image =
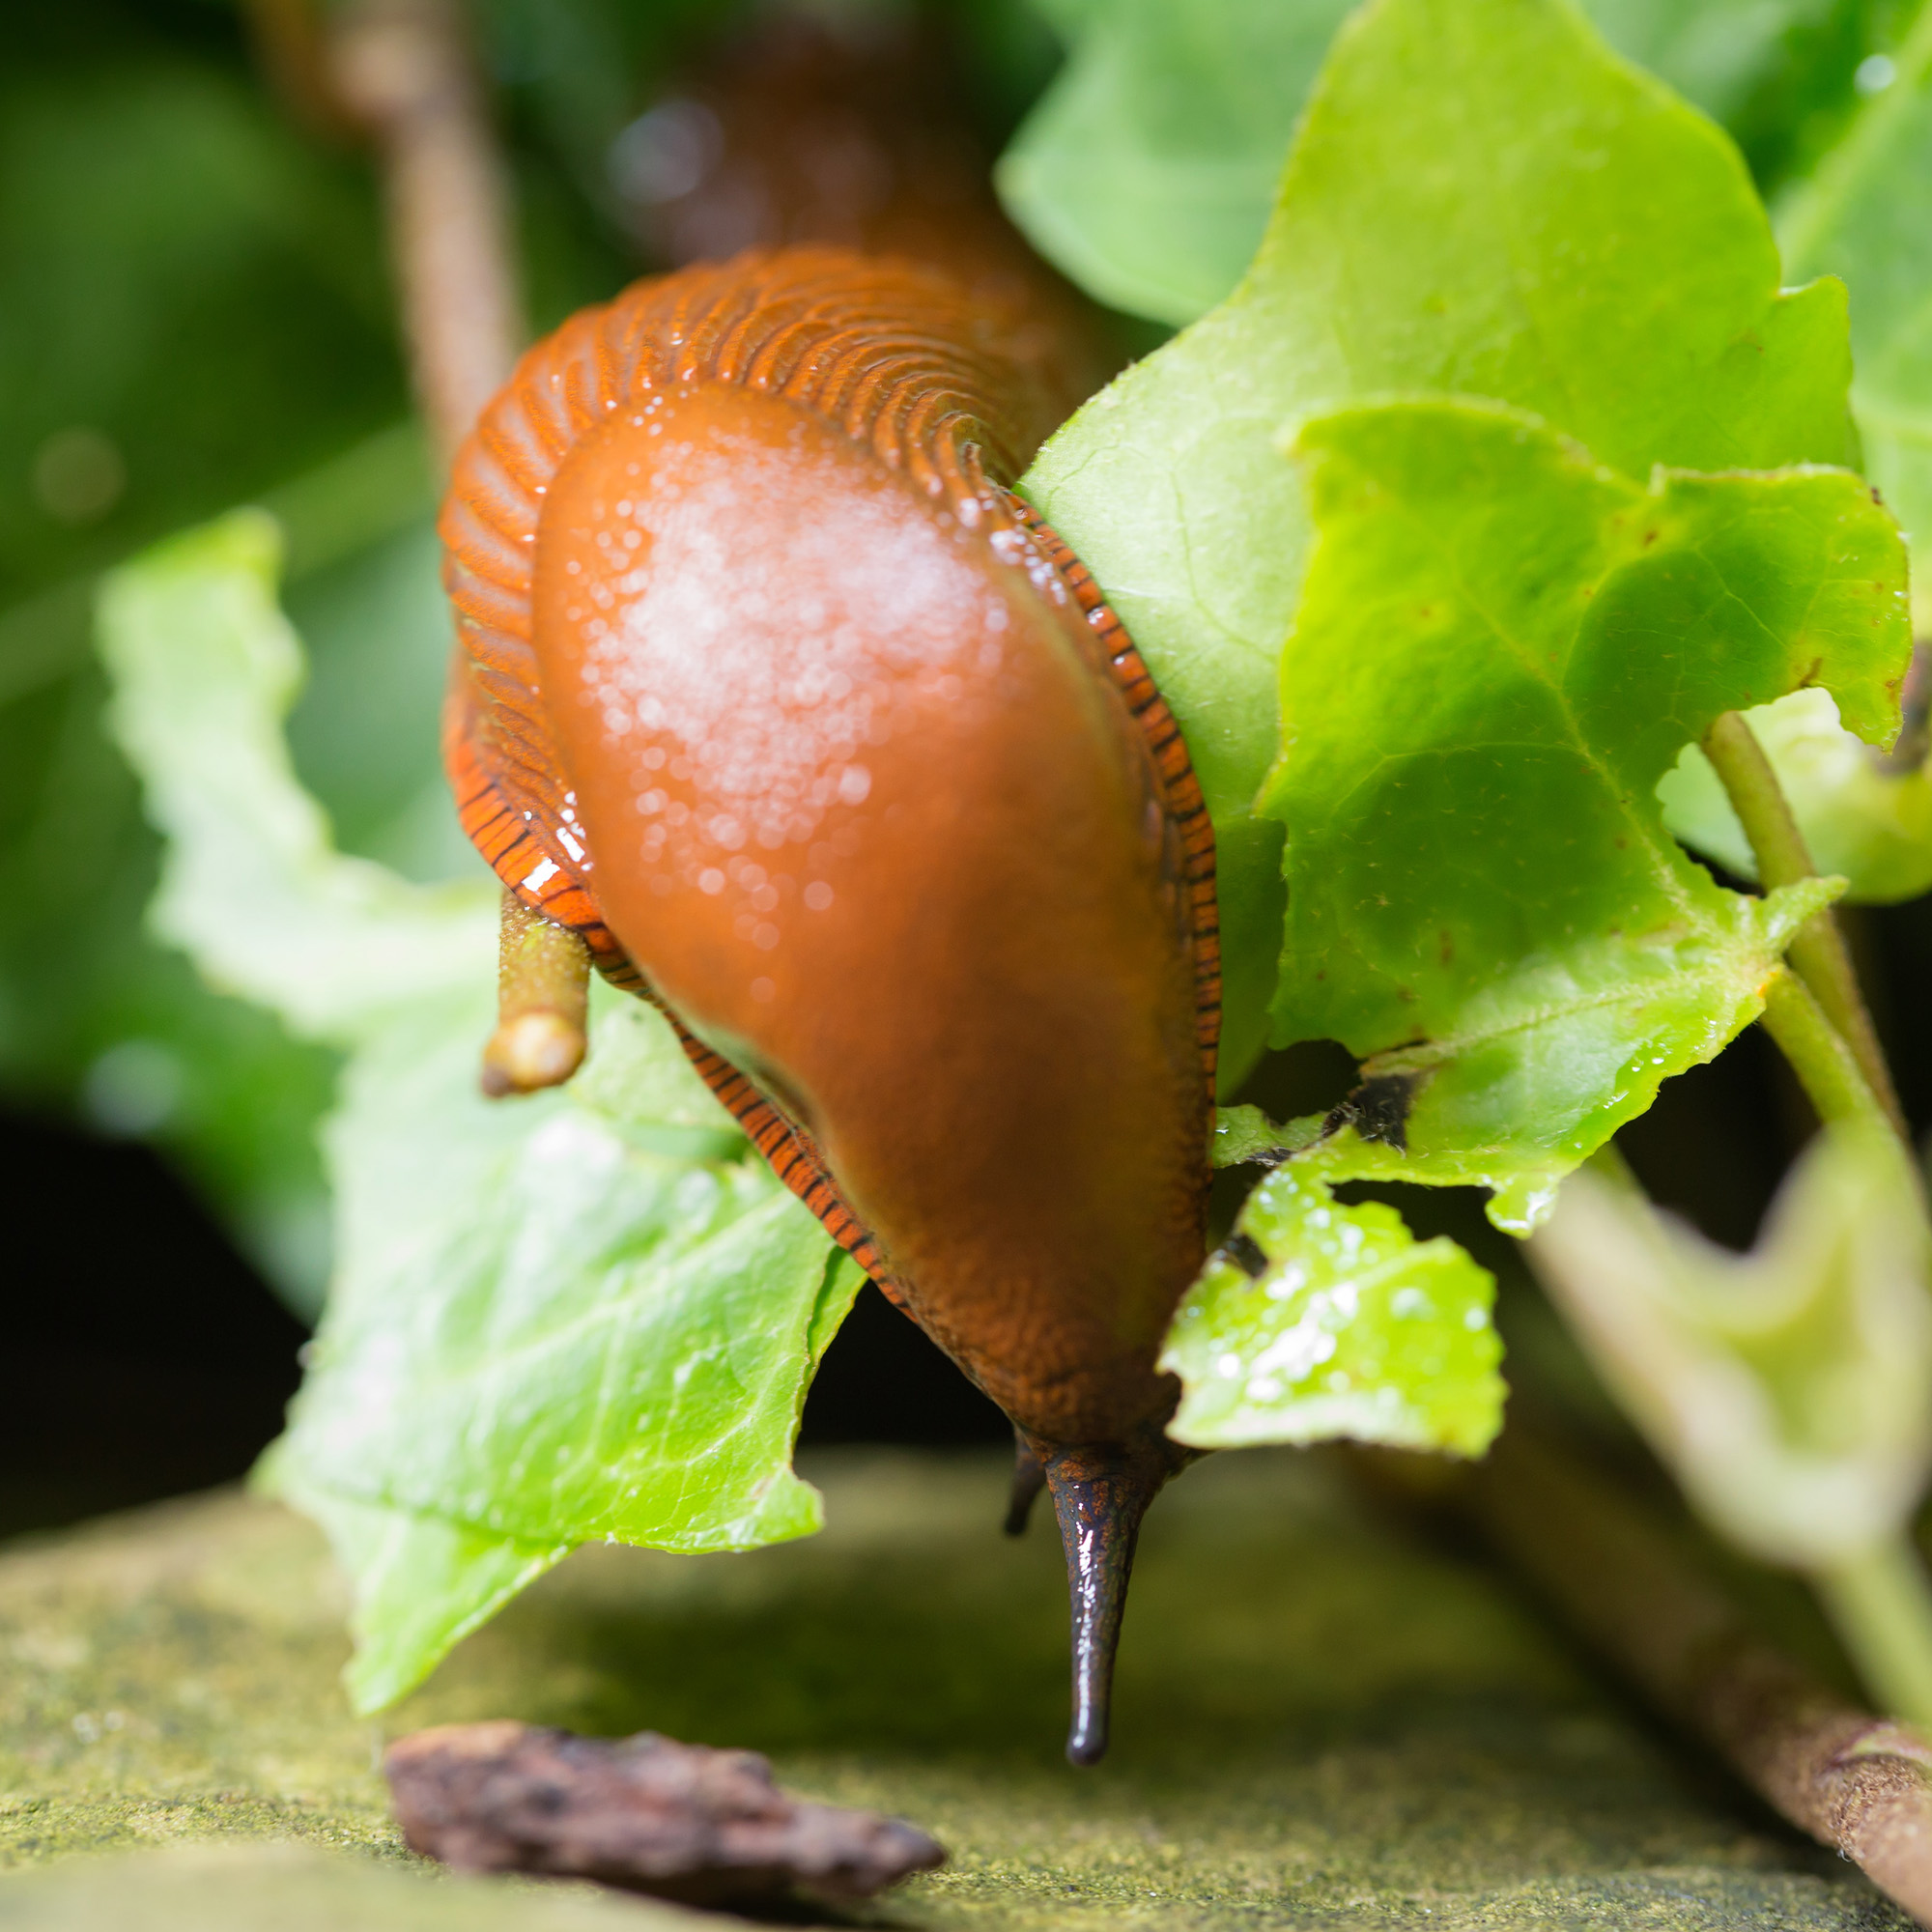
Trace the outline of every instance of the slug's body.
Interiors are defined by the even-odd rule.
[[[1210,834],[1180,739],[1136,656],[1078,564],[1006,486],[1071,400],[1052,393],[1053,344],[932,269],[827,249],[795,249],[682,270],[578,317],[526,356],[461,456],[443,525],[461,638],[447,749],[468,828],[513,893],[584,937],[603,971],[659,1001],[686,1032],[691,1056],[780,1172],[881,1285],[1012,1418],[1040,1460],[1067,1535],[1087,1662],[1076,1756],[1098,1755],[1113,1634],[1140,1511],[1172,1465],[1161,1429],[1175,1393],[1153,1359],[1177,1299],[1201,1264],[1218,978]]]

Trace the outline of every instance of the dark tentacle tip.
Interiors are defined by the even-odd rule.
[[[1107,1727],[1102,1713],[1100,1721],[1083,1724],[1077,1719],[1069,1733],[1065,1747],[1065,1755],[1068,1762],[1077,1767],[1089,1767],[1098,1763],[1105,1755],[1109,1741]]]

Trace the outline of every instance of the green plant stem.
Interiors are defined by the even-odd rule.
[[[1812,1579],[1833,1622],[1872,1693],[1893,1714],[1921,1727],[1932,1726],[1932,1582],[1908,1538],[1902,1532],[1849,1560],[1815,1572]]]
[[[1814,865],[1776,772],[1743,714],[1731,710],[1719,716],[1705,736],[1702,748],[1721,781],[1751,846],[1763,885],[1769,890],[1816,876]],[[1909,1132],[1835,914],[1828,908],[1811,918],[1789,944],[1787,957],[1847,1046],[1889,1124],[1904,1139]]]
[[[1808,986],[1789,967],[1780,967],[1767,983],[1762,1022],[1788,1061],[1821,1121],[1830,1123],[1859,1122],[1895,1129],[1896,1123],[1881,1103],[1849,1047]]]

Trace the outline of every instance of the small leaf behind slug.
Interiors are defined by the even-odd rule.
[[[161,544],[106,581],[99,602],[99,647],[113,682],[108,725],[142,781],[145,813],[166,840],[160,887],[147,916],[157,936],[188,952],[215,988],[271,1009],[298,1035],[342,1044],[383,1011],[475,986],[478,951],[494,945],[495,894],[475,886],[419,888],[375,864],[338,853],[323,810],[297,779],[281,726],[304,674],[302,647],[275,602],[282,543],[279,527],[265,512],[243,511]]]
[[[1221,1448],[1342,1437],[1411,1449],[1481,1455],[1500,1428],[1504,1386],[1498,1368],[1502,1348],[1490,1320],[1494,1279],[1446,1236],[1417,1244],[1395,1208],[1374,1201],[1348,1208],[1335,1201],[1316,1163],[1294,1160],[1276,1168],[1249,1194],[1233,1237],[1188,1292],[1169,1332],[1160,1366],[1181,1377],[1183,1396],[1168,1434],[1193,1447]]]
[[[1337,1038],[1362,1061],[1365,1083],[1405,1075],[1412,1085],[1401,1138],[1362,1125],[1360,1176],[1483,1182],[1496,1190],[1491,1217],[1519,1233],[1538,1218],[1556,1180],[1649,1104],[1664,1077],[1714,1056],[1759,1010],[1762,985],[1791,934],[1833,892],[1819,880],[1756,900],[1723,890],[1668,837],[1654,788],[1678,753],[1720,713],[1816,679],[1866,736],[1884,735],[1908,648],[1898,530],[1855,475],[1826,469],[1709,476],[1661,470],[1641,489],[1524,412],[1441,398],[1362,406],[1305,424],[1296,442],[1320,532],[1283,672],[1284,750],[1263,807],[1288,828],[1288,939],[1274,1019],[1281,1039]]]
[[[478,1053],[494,1018],[496,886],[413,887],[378,866],[342,857],[292,769],[279,725],[300,672],[300,646],[273,601],[279,539],[270,520],[247,512],[172,541],[116,575],[102,605],[102,650],[115,681],[113,723],[169,843],[156,923],[217,982],[350,1051],[337,1107],[324,1133],[336,1211],[336,1272],[290,1430],[264,1462],[263,1480],[324,1523],[357,1589],[351,1690],[359,1709],[376,1709],[407,1691],[461,1635],[579,1543],[600,1538],[686,1550],[740,1548],[810,1533],[821,1523],[819,1496],[791,1472],[789,1452],[811,1371],[850,1304],[857,1279],[809,1211],[753,1157],[653,1009],[598,987],[586,1067],[566,1089],[510,1102],[487,1102],[477,1089]]]
[[[1614,57],[1565,0],[1378,0],[1344,25],[1310,100],[1260,253],[1229,300],[1090,402],[1043,449],[1023,486],[1094,571],[1139,644],[1184,731],[1217,828],[1227,1002],[1223,1051],[1230,1089],[1262,1046],[1283,909],[1279,832],[1252,810],[1279,744],[1278,666],[1293,614],[1311,531],[1299,483],[1274,454],[1281,426],[1353,397],[1417,389],[1486,395],[1533,411],[1635,479],[1657,463],[1709,469],[1850,460],[1844,291],[1833,282],[1785,294],[1770,227],[1738,154],[1721,132],[1662,85]]]
[[[1089,293],[1111,305],[1175,326],[1187,324],[1231,293],[1261,240],[1296,116],[1335,29],[1355,0],[1123,0],[1086,12],[1076,25],[1068,62],[1003,156],[996,176],[1002,199],[1037,247]]]

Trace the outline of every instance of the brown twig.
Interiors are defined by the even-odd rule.
[[[500,167],[465,30],[461,0],[350,0],[329,38],[327,65],[340,101],[374,141],[382,156],[390,240],[418,401],[442,466],[448,468],[479,412],[509,376],[522,333]],[[485,1050],[481,1085],[493,1096],[532,1092],[569,1080],[584,1056],[588,954],[578,935],[548,921],[505,892],[499,932],[499,1022]],[[256,0],[286,12],[298,0]]]
[[[1924,1923],[1932,1923],[1932,1747],[1916,1729],[1850,1705],[1755,1630],[1713,1577],[1690,1561],[1671,1534],[1635,1496],[1594,1472],[1578,1458],[1515,1419],[1488,1459],[1449,1484],[1447,1493],[1505,1560],[1521,1575],[1669,1720],[1698,1737],[1785,1818],[1861,1866],[1878,1887]]]
[[[445,467],[481,409],[508,376],[522,334],[501,176],[457,0],[353,0],[333,29],[329,64],[340,99],[376,143],[382,156],[391,244],[416,390],[437,447]]]

